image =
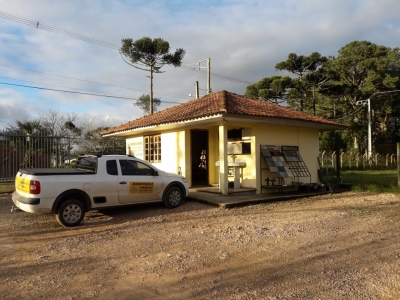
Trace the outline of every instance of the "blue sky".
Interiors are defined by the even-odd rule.
[[[207,58],[211,58],[211,70],[250,82],[255,82],[264,77],[285,74],[274,69],[275,64],[286,59],[290,52],[307,55],[315,51],[327,56],[336,55],[339,49],[354,40],[367,40],[377,44],[398,48],[400,39],[400,21],[398,14],[400,7],[398,0],[343,0],[329,1],[325,0],[181,1],[150,1],[30,0],[0,0],[0,11],[86,36],[120,45],[122,38],[138,39],[147,36],[152,38],[161,37],[169,42],[172,50],[182,47],[187,51],[183,61],[186,66],[192,66]],[[134,68],[124,63],[116,50],[89,43],[12,21],[0,17],[0,82],[69,90],[97,92],[136,98],[149,92],[148,73]],[[116,125],[142,116],[142,111],[133,105],[135,100],[116,99],[31,89],[0,84],[0,128],[15,124],[15,120],[33,119],[51,109],[64,113],[75,113],[84,118],[87,114],[100,120],[108,120],[106,125]],[[199,81],[202,95],[206,86],[206,75],[182,68],[164,67],[165,74],[155,74],[154,87],[155,95],[163,101],[160,110],[193,99],[195,81]],[[220,78],[211,77],[211,87],[213,91],[226,90],[240,94],[245,92],[246,84]]]

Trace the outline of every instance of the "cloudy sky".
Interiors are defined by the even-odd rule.
[[[308,55],[315,51],[327,56],[336,55],[339,49],[354,40],[367,40],[374,43],[391,47],[400,47],[400,2],[396,0],[237,0],[230,1],[192,0],[131,0],[0,0],[0,129],[15,124],[15,120],[31,120],[52,109],[64,114],[73,112],[81,116],[89,115],[100,120],[108,120],[110,125],[116,125],[143,116],[142,112],[134,103],[136,98],[149,93],[149,74],[126,64],[113,46],[119,47],[123,38],[139,39],[146,36],[153,38],[160,37],[169,42],[172,50],[183,47],[186,51],[182,68],[164,67],[164,74],[155,74],[154,85],[154,95],[162,100],[159,110],[194,99],[194,82],[199,81],[201,95],[206,93],[206,75],[198,70],[199,61],[203,71],[206,64],[203,60],[211,58],[211,91],[226,90],[244,95],[247,85],[268,76],[285,74],[274,70],[276,63],[285,60],[289,53]],[[118,99],[29,88],[26,86],[60,90],[123,96],[131,99]],[[99,46],[95,41],[108,42],[112,47]],[[39,21],[39,27],[30,26]]]

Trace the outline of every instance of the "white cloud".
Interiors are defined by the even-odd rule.
[[[29,118],[32,114],[26,106],[26,103],[23,95],[11,89],[7,88],[0,88],[0,130],[3,128],[15,125],[15,120],[25,120]]]

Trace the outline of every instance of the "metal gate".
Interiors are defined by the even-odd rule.
[[[15,176],[20,168],[57,168],[65,166],[69,167],[64,163],[70,159],[70,152],[71,146],[69,137],[48,136],[37,134],[34,135],[24,134],[17,135],[4,129],[3,131],[0,131],[0,182],[10,182],[14,181]]]

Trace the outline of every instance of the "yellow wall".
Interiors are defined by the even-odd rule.
[[[318,170],[319,143],[319,131],[317,130],[303,128],[299,130],[300,139],[299,137],[299,147],[300,153],[307,166],[309,171],[311,174],[311,182],[319,182],[318,174],[317,170]]]
[[[185,152],[183,153],[184,157],[184,161],[185,171],[183,174],[183,176],[185,176],[187,181],[190,187],[192,185],[191,180],[191,174],[192,170],[191,165],[191,159],[190,155],[191,147],[191,140],[190,129],[186,129],[184,132],[185,137],[184,146]],[[184,154],[186,153],[187,155]]]
[[[218,172],[218,168],[215,167],[215,163],[219,160],[218,148],[219,150],[219,139],[218,126],[213,126],[215,127],[209,128],[209,151],[208,149],[209,157],[208,156],[209,163],[209,167],[208,165],[209,173],[209,183],[212,184],[218,184],[219,178]]]
[[[161,134],[161,147],[162,154],[161,163],[151,163],[156,167],[164,171],[172,173],[178,173],[180,166],[181,170],[181,174],[185,176],[187,172],[186,168],[185,153],[187,153],[187,147],[185,141],[185,131],[180,131],[176,132],[167,132]],[[127,138],[126,143],[127,150],[127,154],[131,154],[136,156],[141,159],[144,159],[144,148],[143,149],[143,155],[137,155],[136,153],[140,152],[138,148],[141,142],[144,147],[143,139],[143,135],[138,137]],[[133,151],[134,147],[136,147],[136,151]]]
[[[270,125],[268,126],[254,126],[251,133],[255,135],[256,141],[257,159],[259,162],[262,158],[260,154],[260,144],[277,145],[299,146],[299,151],[311,175],[311,182],[318,182],[317,165],[317,159],[319,151],[319,131],[316,129],[301,128],[295,127]],[[257,163],[256,167],[258,176],[263,172],[263,178],[267,177],[271,178],[275,176],[267,170],[261,170],[261,165]],[[300,178],[298,180],[305,183],[309,183],[309,178],[306,177]],[[256,185],[258,190],[260,191],[261,179],[257,179]],[[263,167],[267,166],[263,161]],[[287,184],[291,184],[291,182],[284,182]],[[292,180],[288,178],[287,181]]]

